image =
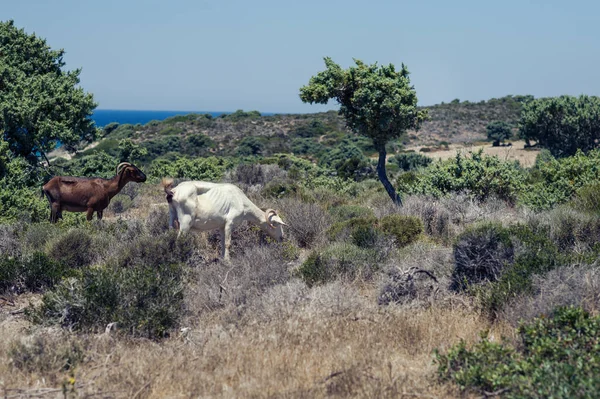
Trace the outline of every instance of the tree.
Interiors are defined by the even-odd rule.
[[[340,113],[344,118],[348,127],[355,132],[372,139],[375,147],[379,154],[377,169],[378,176],[391,199],[401,206],[401,199],[388,179],[386,172],[386,143],[402,135],[408,129],[417,129],[427,116],[426,110],[418,110],[415,88],[410,85],[409,72],[404,63],[398,72],[392,64],[386,66],[368,65],[359,60],[355,60],[356,65],[344,70],[330,58],[326,56],[324,60],[327,69],[310,78],[309,84],[300,88],[300,97],[303,102],[325,104],[331,99],[335,99],[340,105]]]
[[[96,129],[90,117],[96,105],[93,100],[93,96],[78,86],[80,70],[64,71],[63,50],[52,50],[44,39],[28,34],[22,29],[16,28],[12,20],[0,23],[0,130],[13,155],[25,157],[31,161],[55,148],[59,141],[69,149],[82,140],[90,140],[95,137]]]
[[[148,154],[148,150],[140,145],[136,144],[130,139],[123,139],[119,141],[118,150],[119,148],[119,162],[136,162],[141,159]]]
[[[502,121],[496,121],[487,125],[486,129],[487,131],[487,135],[489,140],[493,140],[493,146],[499,146],[501,142],[505,140],[510,138],[512,134],[512,131],[510,127],[506,122]]]
[[[256,137],[252,136],[245,136],[239,143],[236,151],[238,156],[242,156],[261,155],[263,151],[264,147],[263,142]]]
[[[578,97],[568,96],[549,98],[536,99],[525,104],[521,114],[519,135],[529,145],[531,140],[536,141],[539,146],[547,149],[556,157],[573,156],[579,148],[585,153],[597,146],[597,142],[600,138],[600,98],[592,96],[582,96]]]

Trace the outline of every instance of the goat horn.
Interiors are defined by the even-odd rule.
[[[131,163],[127,162],[121,162],[116,168],[116,174],[118,175],[120,172],[122,167],[133,166]]]

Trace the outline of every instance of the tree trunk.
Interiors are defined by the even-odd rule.
[[[393,186],[388,179],[386,171],[386,152],[385,145],[381,146],[378,146],[379,158],[377,167],[377,171],[378,177],[381,182],[385,188],[388,194],[394,203],[399,206],[402,206],[402,201],[400,195],[396,193],[396,191]]]

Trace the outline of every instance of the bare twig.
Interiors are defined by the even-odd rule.
[[[149,381],[136,392],[132,397],[134,399],[138,397],[144,390],[150,386],[151,382],[152,381]]]
[[[510,390],[510,388],[505,388],[492,392],[483,391],[484,396],[481,398],[486,398],[498,396]]]

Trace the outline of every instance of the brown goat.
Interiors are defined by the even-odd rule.
[[[139,182],[147,181],[145,174],[130,162],[123,162],[116,167],[116,174],[112,179],[59,176],[54,177],[43,186],[42,191],[49,201],[51,210],[50,222],[55,223],[62,215],[62,211],[79,212],[87,212],[87,221],[91,220],[94,212],[97,212],[98,219],[102,219],[103,211],[109,204],[111,199],[130,181]]]

